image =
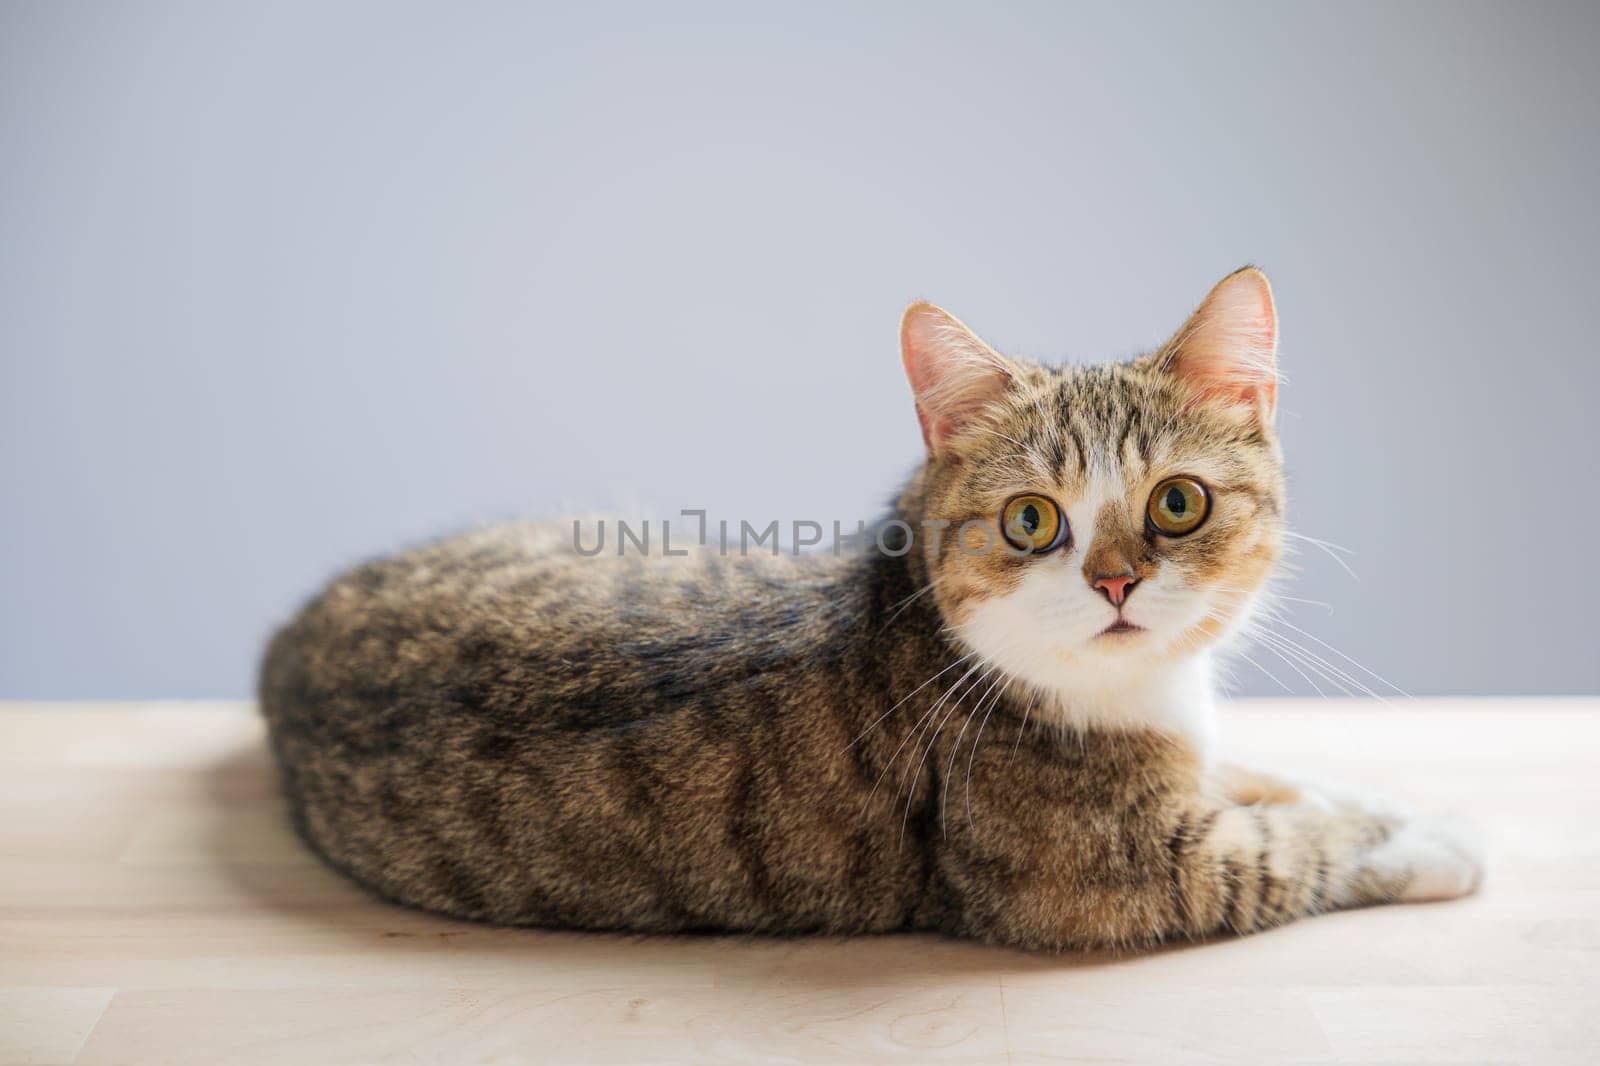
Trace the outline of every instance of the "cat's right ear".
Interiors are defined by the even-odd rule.
[[[951,438],[980,418],[985,408],[1009,387],[1015,375],[1011,365],[953,316],[933,304],[918,301],[906,309],[901,326],[902,359],[913,394],[924,441],[931,455],[947,454]]]

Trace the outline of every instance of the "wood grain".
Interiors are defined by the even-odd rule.
[[[1256,766],[1355,784],[1477,817],[1492,841],[1488,885],[1479,897],[1453,903],[1335,914],[1259,936],[1126,957],[1036,957],[917,935],[831,941],[621,937],[479,927],[387,905],[323,868],[300,845],[286,824],[258,722],[248,704],[0,705],[0,1063],[759,1062],[1595,1062],[1600,1049],[1600,701],[1410,702],[1395,710],[1358,703],[1249,703],[1226,712],[1230,755]]]

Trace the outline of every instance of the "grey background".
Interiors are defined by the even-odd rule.
[[[622,505],[634,514],[700,506],[733,519],[870,517],[919,457],[920,441],[894,346],[899,310],[914,296],[941,301],[1007,351],[1059,359],[1126,356],[1162,340],[1219,275],[1252,260],[1274,277],[1283,323],[1284,419],[1297,529],[1348,546],[1359,582],[1313,551],[1290,591],[1335,607],[1299,606],[1291,618],[1415,694],[1600,692],[1593,537],[1600,531],[1594,405],[1600,18],[1594,5],[1229,5],[699,6],[23,3],[0,3],[0,353],[3,357],[0,696],[179,697],[247,694],[260,640],[319,581],[354,559],[495,516]],[[1245,673],[1246,691],[1278,691]]]

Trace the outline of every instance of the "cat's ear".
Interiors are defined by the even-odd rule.
[[[913,394],[923,437],[931,455],[945,454],[952,437],[982,417],[985,408],[1010,386],[1016,374],[1015,368],[953,316],[933,304],[918,302],[907,308],[901,323],[902,360]]]
[[[1158,353],[1159,364],[1188,383],[1201,400],[1251,411],[1264,422],[1271,422],[1275,408],[1277,380],[1277,318],[1270,284],[1264,273],[1255,267],[1245,267],[1219,282],[1173,338]]]

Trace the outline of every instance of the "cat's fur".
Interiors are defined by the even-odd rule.
[[[338,579],[272,640],[261,674],[261,696],[295,816],[306,839],[334,865],[390,898],[468,918],[598,929],[862,932],[926,928],[1032,948],[1135,944],[1268,927],[1325,909],[1470,892],[1480,872],[1469,834],[1444,821],[1410,820],[1214,765],[1209,650],[1240,626],[1279,555],[1284,507],[1283,477],[1274,430],[1276,319],[1265,277],[1249,269],[1224,280],[1168,346],[1130,364],[1057,370],[999,356],[941,310],[917,304],[906,315],[902,346],[930,456],[900,496],[894,514],[916,533],[906,555],[902,527],[885,527],[886,552],[801,556],[582,557],[568,525],[491,528],[362,566]],[[1028,491],[1056,499],[1070,524],[1067,544],[1043,555],[969,554],[958,528]],[[1189,537],[1157,537],[1145,525],[1145,502],[1155,481],[1181,472],[1211,487],[1213,514]],[[1090,582],[1109,573],[1136,577],[1121,614],[1143,631],[1103,634],[1118,611]],[[936,545],[923,520],[949,520]]]

